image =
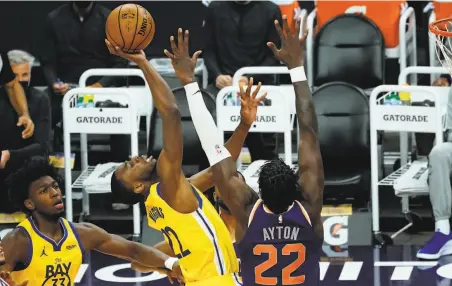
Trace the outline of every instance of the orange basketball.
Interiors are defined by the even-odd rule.
[[[113,46],[117,46],[127,53],[134,53],[147,47],[154,37],[155,31],[155,25],[154,20],[148,11],[142,6],[135,4],[124,4],[114,9],[107,18],[105,30],[107,39]]]

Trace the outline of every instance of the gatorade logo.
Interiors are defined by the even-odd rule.
[[[395,122],[428,122],[428,116],[420,115],[391,115],[387,114],[382,116],[384,121]]]

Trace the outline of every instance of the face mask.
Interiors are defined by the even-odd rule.
[[[94,1],[74,1],[75,6],[76,6],[80,9],[85,9],[89,7],[89,5]]]
[[[26,95],[29,91],[29,85],[30,85],[29,81],[19,81],[19,82],[24,90],[24,91]]]

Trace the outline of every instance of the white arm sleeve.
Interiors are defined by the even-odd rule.
[[[224,147],[218,130],[213,118],[212,117],[206,106],[201,92],[197,83],[196,82],[188,84],[183,88],[185,88],[188,104],[192,119],[194,125],[210,165],[212,166],[221,161],[231,156],[228,150]]]

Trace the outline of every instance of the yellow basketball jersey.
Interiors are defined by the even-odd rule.
[[[73,225],[65,219],[60,218],[60,223],[63,230],[63,238],[57,243],[40,232],[37,228],[31,217],[22,222],[18,227],[26,233],[30,241],[28,261],[23,265],[22,269],[11,273],[12,277],[15,282],[21,283],[28,280],[28,286],[51,286],[55,285],[62,286],[72,286],[83,259],[83,247],[80,241]]]
[[[145,203],[146,207],[149,226],[162,232],[166,240],[169,244],[178,258],[186,281],[188,285],[236,285],[233,274],[238,271],[238,264],[231,238],[227,229],[219,215],[213,206],[203,194],[194,187],[193,192],[198,200],[198,209],[190,214],[183,214],[174,210],[162,199],[159,187],[159,184],[155,184],[150,188],[150,193]]]

